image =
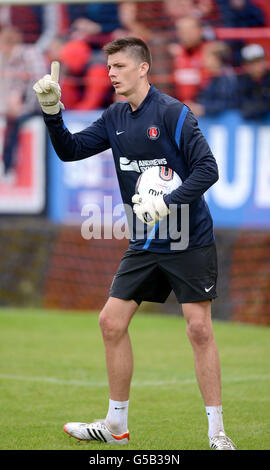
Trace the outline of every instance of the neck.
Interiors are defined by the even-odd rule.
[[[148,93],[150,88],[150,86],[149,82],[146,82],[139,88],[135,90],[130,92],[130,94],[127,94],[126,97],[131,107],[132,111],[135,111],[140,105],[144,100]]]

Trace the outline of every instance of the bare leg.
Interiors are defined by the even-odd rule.
[[[110,392],[110,399],[117,401],[125,401],[129,399],[130,386],[133,370],[133,357],[132,348],[128,331],[128,327],[131,319],[138,308],[138,304],[132,300],[128,301],[110,297],[104,307],[99,318],[100,327],[102,332],[105,349],[108,376]]]
[[[216,406],[221,405],[221,380],[219,356],[213,332],[211,317],[211,301],[203,301],[201,302],[187,303],[182,305],[183,311],[187,324],[187,334],[193,348],[194,354],[195,369],[198,383],[205,405],[206,406]]]

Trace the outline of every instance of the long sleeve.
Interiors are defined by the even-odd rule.
[[[165,196],[164,200],[167,205],[171,204],[175,204],[179,205],[184,204],[190,204],[197,199],[210,187],[218,180],[218,170],[216,161],[212,153],[206,140],[202,134],[198,126],[198,123],[191,111],[188,109],[183,125],[179,145],[182,150],[189,171],[189,175],[179,187],[170,194]]]
[[[55,115],[50,115],[43,113],[44,120],[49,132],[50,137],[54,148],[57,154],[62,161],[74,161],[84,159],[110,148],[110,143],[107,134],[104,115],[106,111],[105,111],[100,118],[88,127],[81,131],[73,134],[66,128],[62,116],[62,111]]]

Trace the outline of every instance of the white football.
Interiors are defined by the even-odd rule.
[[[171,193],[171,192],[177,188],[182,184],[182,180],[176,172],[171,169],[164,166],[152,166],[143,172],[139,177],[137,181],[135,189],[135,193],[143,196],[144,195],[159,196]]]

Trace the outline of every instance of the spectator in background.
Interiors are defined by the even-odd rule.
[[[0,27],[13,26],[17,28],[22,33],[22,42],[26,44],[35,44],[38,49],[42,52],[44,52],[56,34],[60,34],[65,26],[62,5],[57,5],[50,4],[46,5],[38,5],[32,6],[28,5],[0,6]]]
[[[32,90],[33,85],[41,73],[46,73],[46,64],[40,51],[33,46],[29,45],[25,45],[22,41],[22,34],[16,27],[4,27],[0,33],[0,114],[4,119],[6,123],[4,137],[3,150],[1,164],[1,180],[10,181],[14,180],[14,172],[16,165],[16,152],[19,132],[22,124],[32,116],[40,113],[33,95]]]
[[[219,11],[215,0],[195,0],[195,5],[197,10],[197,14],[203,24],[215,26],[218,24],[219,18]]]
[[[123,37],[131,36],[140,38],[145,41],[151,41],[152,34],[150,30],[137,20],[138,4],[137,2],[123,2],[119,3],[118,8],[118,14],[120,25],[120,27],[114,30],[111,34],[111,39],[114,40]]]
[[[173,77],[172,77],[175,89],[175,95],[177,99],[187,104],[195,99],[202,82],[202,53],[204,44],[202,28],[200,21],[198,19],[191,16],[187,16],[178,20],[176,23],[176,29],[178,37],[178,44],[172,44],[169,46],[169,50],[173,56]]]
[[[260,27],[265,26],[264,14],[260,7],[256,5],[250,0],[217,0],[220,10],[221,21],[221,25],[225,27],[237,28],[241,28]],[[245,44],[244,41],[238,40],[230,40],[228,42],[233,52],[233,65],[237,67],[241,66],[241,50]]]
[[[205,73],[204,82],[201,87],[194,103],[189,103],[190,108],[196,116],[213,115],[231,109],[235,109],[238,107],[237,88],[237,79],[233,69],[229,64],[230,54],[230,50],[227,44],[223,42],[213,42],[205,45],[202,57],[202,63]]]
[[[228,27],[233,27],[237,28],[242,27],[258,27],[265,26],[264,14],[261,9],[250,0],[216,0],[219,6],[221,14],[221,25]]]
[[[77,40],[86,40],[92,48],[101,49],[104,44],[110,39],[110,34],[121,26],[118,14],[119,5],[116,3],[91,3],[86,4],[70,4],[66,5],[66,10],[70,25],[70,30],[71,38]]]
[[[49,44],[44,54],[48,70],[50,69],[50,65],[52,61],[59,61],[60,59],[60,51],[64,44],[66,44],[67,40],[67,39],[65,35],[58,35],[53,38],[53,39]]]
[[[93,23],[98,27],[98,31],[106,34],[110,33],[120,26],[118,15],[118,4],[115,2],[99,2],[95,3],[91,2],[92,3],[80,4],[69,4],[66,6],[70,22],[73,25],[81,20],[88,20],[91,27]]]
[[[109,79],[106,63],[102,52],[93,50],[85,41],[79,40],[70,40],[59,48],[59,59],[63,66],[62,68],[63,72],[61,85],[62,91],[62,98],[66,109],[81,110],[91,110],[105,107],[109,104],[112,96],[112,92],[111,83]]]
[[[194,0],[164,0],[164,10],[168,15],[172,21],[173,25],[178,20],[184,17],[189,16],[197,16],[197,12],[195,8],[195,4]]]
[[[240,111],[245,119],[251,119],[264,118],[270,111],[270,74],[263,47],[258,44],[251,44],[244,47],[241,52],[243,61],[244,73],[238,76],[239,88]]]
[[[67,6],[72,23],[71,26],[71,37],[74,39],[82,39],[87,41],[94,47],[99,47],[109,40],[114,40],[121,37],[136,36],[149,41],[151,37],[151,32],[141,23],[137,21],[137,15],[138,3],[129,1],[116,4],[109,3],[105,4],[77,5]]]
[[[187,16],[191,16],[199,19],[201,23],[206,29],[210,26],[217,25],[218,19],[218,9],[215,0],[164,0],[164,11],[170,19],[171,23],[171,27],[174,29],[176,21]],[[213,36],[213,33],[210,35]]]

